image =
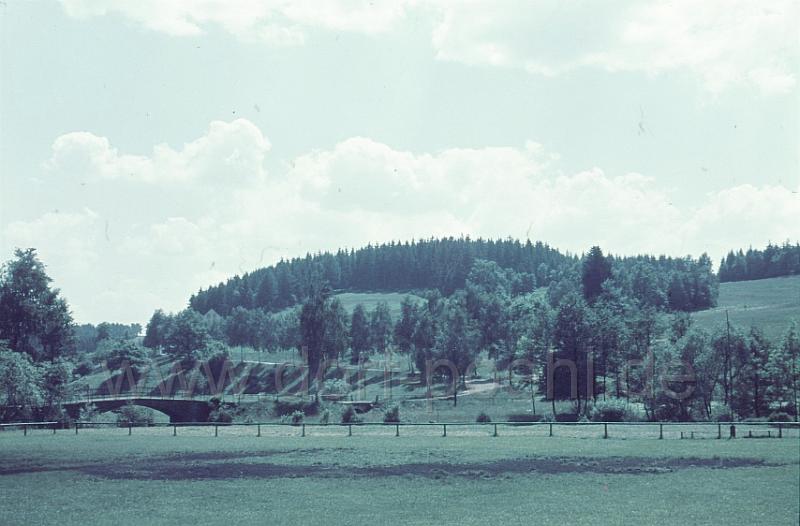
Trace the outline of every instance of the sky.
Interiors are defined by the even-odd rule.
[[[308,2],[211,0],[64,0],[60,2],[8,0],[0,4],[0,261],[10,260],[16,247],[35,247],[79,323],[146,322],[155,309],[182,310],[193,292],[242,273],[310,252],[437,236],[531,238],[579,255],[595,244],[614,254],[710,255],[717,262],[728,250],[800,239],[800,1],[470,1],[421,0]]]

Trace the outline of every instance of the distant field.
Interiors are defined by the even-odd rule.
[[[0,516],[3,524],[255,524],[268,523],[316,525],[403,524],[515,525],[520,524],[795,524],[800,510],[800,450],[797,439],[731,440],[586,439],[509,436],[353,436],[261,437],[221,434],[172,437],[168,429],[135,429],[132,437],[120,429],[51,435],[43,431],[24,437],[19,433],[0,432]]]
[[[336,296],[342,303],[346,310],[350,313],[358,304],[362,304],[367,311],[373,310],[379,302],[383,302],[387,303],[394,321],[399,318],[401,310],[401,303],[406,296],[409,296],[420,304],[426,300],[418,296],[412,294],[389,292],[391,293],[347,293],[337,294]]]
[[[724,283],[720,285],[718,308],[694,313],[693,318],[697,324],[708,329],[712,329],[725,323],[725,311],[728,311],[731,323],[748,329],[752,324],[762,328],[769,337],[778,338],[784,333],[791,320],[800,320],[800,276],[785,277],[741,282]]]

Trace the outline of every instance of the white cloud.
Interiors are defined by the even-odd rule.
[[[260,40],[279,46],[303,44],[315,29],[377,36],[411,24],[429,27],[435,55],[438,59],[476,65],[516,68],[551,77],[585,66],[610,71],[631,71],[654,75],[689,72],[714,94],[736,85],[751,85],[764,94],[789,94],[796,86],[800,53],[796,22],[800,17],[800,3],[793,0],[755,2],[748,0],[673,0],[602,2],[581,2],[509,0],[500,5],[491,1],[410,0],[391,2],[328,0],[324,2],[291,2],[284,0],[61,0],[67,14],[80,19],[116,13],[151,30],[177,36],[197,36],[213,25],[247,42]]]
[[[238,182],[252,178],[258,179],[264,177],[263,160],[271,145],[257,127],[245,119],[239,119],[228,123],[220,121],[212,121],[206,134],[176,150],[165,144],[156,145],[150,157],[118,153],[106,137],[99,137],[88,132],[73,132],[58,137],[52,147],[52,156],[45,164],[46,169],[56,172],[65,172],[69,175],[76,176],[90,175],[100,179],[113,179],[124,178],[149,182],[184,181],[201,178],[223,182],[227,180]]]
[[[335,31],[349,31],[367,34],[376,34],[390,30],[404,15],[405,7],[403,2],[374,2],[366,0],[329,0],[319,3],[301,3],[284,0],[100,0],[61,0],[67,14],[77,18],[85,18],[115,14],[119,14],[151,30],[177,36],[196,36],[204,33],[209,26],[217,26],[243,40],[261,40],[280,45],[296,45],[304,43],[307,29],[318,28]]]
[[[795,86],[800,47],[797,36],[797,21],[800,17],[799,3],[790,0],[766,2],[711,0],[701,2],[678,0],[673,1],[595,3],[571,3],[554,1],[505,3],[501,10],[492,2],[446,4],[444,18],[434,32],[433,42],[439,59],[467,63],[519,68],[542,75],[556,75],[581,67],[595,67],[610,71],[635,71],[653,75],[687,71],[699,78],[706,89],[715,93],[737,84],[750,84],[766,94],[787,93]]]
[[[56,139],[48,168],[62,175],[76,174],[103,184],[87,210],[45,214],[35,220],[10,222],[2,232],[7,254],[13,246],[36,246],[81,320],[145,320],[155,308],[180,309],[192,292],[236,274],[273,263],[280,258],[392,240],[452,235],[541,239],[560,249],[579,253],[595,243],[616,254],[650,253],[697,254],[707,250],[715,259],[731,248],[796,238],[800,215],[800,196],[785,187],[743,185],[709,194],[697,208],[672,204],[671,193],[661,187],[655,179],[639,174],[610,175],[597,168],[573,174],[559,173],[557,157],[535,142],[515,147],[493,147],[418,153],[397,150],[373,139],[358,137],[297,157],[283,173],[261,178],[269,142],[250,121],[213,122],[206,134],[177,150],[161,144],[148,157],[121,153],[108,139],[87,133],[71,133]],[[132,195],[139,196],[129,209],[120,205]],[[237,184],[219,184],[233,173]],[[121,179],[134,166],[138,177]],[[114,218],[110,237],[107,216]]]

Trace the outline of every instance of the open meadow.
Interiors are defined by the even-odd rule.
[[[178,427],[176,437],[171,427],[124,429],[119,428],[63,430],[54,435],[51,430],[7,431],[0,433],[0,516],[3,524],[216,524],[220,523],[343,524],[594,524],[675,523],[796,524],[800,507],[800,441],[795,430],[781,439],[711,439],[679,440],[674,429],[662,440],[623,428],[604,441],[599,427],[579,435],[564,427],[551,439],[547,433],[503,428],[498,438],[490,435],[491,426],[449,430],[444,438],[439,427],[403,428],[398,438],[393,427],[358,427],[349,438],[345,426],[309,427],[304,438],[299,428],[269,428],[258,438],[253,426],[220,427],[216,438],[213,427]]]

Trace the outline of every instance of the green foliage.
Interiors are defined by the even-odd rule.
[[[772,422],[790,422],[794,421],[791,415],[785,412],[774,412],[769,414],[767,421]]]
[[[151,426],[154,422],[154,418],[153,411],[150,409],[133,405],[125,405],[117,413],[117,425],[120,427],[128,427],[129,425],[138,426]]]
[[[324,394],[341,395],[345,395],[350,392],[350,385],[343,379],[329,379],[324,382]]]
[[[530,423],[542,421],[543,415],[539,414],[525,413],[511,413],[506,416],[506,422],[521,423]]]
[[[627,401],[615,398],[609,398],[605,400],[599,400],[593,404],[589,413],[590,420],[604,422],[614,422],[635,421],[635,416],[629,409],[629,405]]]
[[[299,411],[310,416],[318,414],[320,408],[319,403],[315,401],[311,402],[280,400],[274,400],[273,411],[275,415],[283,417]]]
[[[362,422],[363,420],[357,413],[352,405],[347,405],[341,415],[341,423],[346,424],[356,424]]]
[[[283,416],[281,419],[282,422],[291,424],[297,426],[302,425],[306,416],[304,412],[299,410],[294,410],[291,414]]]
[[[74,335],[71,316],[66,301],[60,297],[59,289],[50,289],[51,280],[45,272],[45,267],[38,258],[34,248],[23,250],[15,249],[15,258],[3,265],[0,271],[0,340],[6,340],[10,349],[28,354],[35,361],[52,360],[62,355],[71,353],[74,349]]]
[[[328,425],[330,423],[331,417],[331,412],[330,410],[326,408],[320,414],[319,419],[319,423],[324,425]]]
[[[530,290],[533,282],[546,287],[554,275],[565,266],[573,264],[576,258],[562,254],[544,243],[521,243],[516,240],[493,240],[458,238],[444,238],[364,247],[357,250],[318,254],[304,258],[297,258],[230,279],[225,283],[199,292],[191,297],[189,306],[202,313],[212,310],[227,318],[235,307],[275,311],[307,300],[308,294],[315,282],[326,282],[332,289],[352,291],[386,290],[399,291],[436,289],[446,295],[465,287],[467,276],[476,259],[492,261],[502,268],[526,274],[518,280],[518,288]]]
[[[105,340],[103,357],[109,370],[114,371],[130,367],[134,370],[140,372],[144,371],[152,363],[147,349],[138,344],[133,341],[117,340]]]
[[[191,309],[186,309],[174,317],[167,327],[163,343],[164,351],[174,356],[187,366],[206,358],[211,340],[202,315]]]
[[[387,408],[383,415],[383,423],[400,423],[400,409],[398,405],[392,405],[391,407]]]
[[[363,305],[359,304],[354,309],[351,318],[350,326],[351,346],[351,363],[355,364],[359,363],[360,359],[368,353],[370,346],[370,338],[369,323]]]
[[[712,421],[723,422],[730,422],[734,420],[733,416],[733,412],[730,407],[724,404],[714,404],[711,409],[710,414],[710,418]]]
[[[394,339],[400,351],[407,354],[412,351],[414,342],[414,333],[417,325],[419,314],[419,309],[417,303],[408,296],[406,296],[401,303],[401,313],[400,318],[395,326],[394,333]]]
[[[476,418],[476,422],[479,423],[491,423],[492,421],[491,417],[485,412],[480,412]]]
[[[327,360],[335,360],[342,356],[347,349],[349,340],[348,329],[349,322],[347,313],[339,300],[333,297],[325,306],[324,319],[323,353]]]
[[[28,354],[10,351],[4,341],[0,340],[0,421],[8,421],[29,418],[35,408],[43,403],[45,397],[42,387],[42,370],[34,364]]]
[[[371,313],[369,322],[370,330],[370,338],[371,346],[379,353],[384,354],[391,342],[393,329],[393,324],[390,312],[388,306],[385,302],[379,302]]]
[[[763,250],[755,250],[751,248],[744,252],[740,249],[737,253],[730,251],[720,263],[719,272],[719,282],[729,282],[761,279],[800,274],[800,242],[793,245],[787,242],[781,246],[770,244]]]
[[[611,266],[611,261],[605,257],[599,246],[593,246],[585,257],[583,262],[582,271],[582,282],[584,298],[591,303],[603,292],[603,284],[612,277]]]

